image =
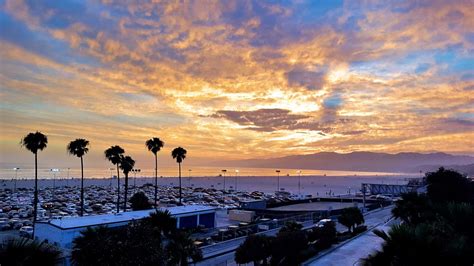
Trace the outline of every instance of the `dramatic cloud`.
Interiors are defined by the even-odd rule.
[[[155,134],[166,141],[166,150],[178,145],[187,147],[193,158],[207,159],[222,156],[230,158],[268,157],[322,151],[440,151],[472,154],[474,99],[474,12],[472,0],[444,1],[298,1],[294,3],[258,1],[186,1],[173,3],[168,1],[48,1],[5,0],[0,3],[0,43],[1,163],[10,163],[22,153],[18,145],[19,139],[28,131],[41,130],[50,135],[55,156],[50,161],[62,161],[65,143],[76,137],[88,138],[94,145],[90,155],[101,159],[101,151],[109,145],[122,144],[137,157],[148,156],[142,142]]]

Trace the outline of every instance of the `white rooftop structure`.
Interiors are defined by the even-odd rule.
[[[95,227],[99,226],[114,227],[126,226],[133,221],[140,220],[145,218],[155,211],[153,208],[148,210],[124,212],[117,214],[109,214],[78,217],[71,217],[59,219],[55,219],[47,222],[37,222],[35,226],[35,237],[41,241],[46,241],[54,245],[67,249],[71,249],[72,245],[73,239],[80,235],[82,231],[89,227]],[[176,218],[178,228],[193,228],[199,225],[209,228],[215,227],[216,223],[216,208],[203,205],[191,205],[187,206],[183,206],[160,208],[159,210],[163,211],[168,210],[172,216]]]
[[[153,209],[146,210],[125,212],[115,214],[111,214],[95,215],[79,217],[69,217],[58,219],[49,220],[49,224],[56,226],[62,229],[69,229],[81,227],[95,226],[100,225],[105,225],[117,223],[130,222],[134,220],[139,220],[151,215],[149,214],[156,211]],[[172,216],[177,218],[185,215],[201,213],[217,210],[213,207],[201,205],[191,205],[187,206],[181,206],[162,208],[158,209],[162,211],[168,210]]]

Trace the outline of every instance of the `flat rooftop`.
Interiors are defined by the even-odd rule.
[[[354,206],[358,203],[354,202],[326,202],[320,201],[322,202],[315,202],[305,203],[295,204],[277,207],[268,209],[268,210],[277,211],[325,211],[329,209],[334,210],[336,210]]]
[[[90,226],[102,225],[114,223],[119,223],[126,222],[134,220],[139,220],[149,216],[150,213],[156,211],[153,209],[146,210],[125,212],[117,214],[109,214],[97,215],[78,217],[70,217],[59,219],[54,219],[48,222],[40,222],[51,224],[62,229],[69,229],[85,227]],[[214,211],[217,209],[211,206],[199,205],[188,205],[190,206],[163,207],[158,209],[163,211],[168,210],[172,216],[181,216],[185,214],[194,213],[198,214],[198,213]]]

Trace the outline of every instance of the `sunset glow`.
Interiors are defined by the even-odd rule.
[[[92,145],[87,159],[91,165],[109,167],[102,154],[111,145],[121,145],[141,164],[152,164],[151,156],[144,146],[144,141],[155,135],[165,142],[163,162],[171,165],[170,151],[180,145],[188,150],[187,164],[204,164],[208,160],[228,159],[267,158],[324,151],[443,152],[474,155],[474,1],[394,1],[388,4],[365,4],[359,1],[209,1],[160,2],[144,4],[139,1],[46,1],[0,0],[0,10],[1,166],[9,167],[19,161],[31,162],[31,154],[21,150],[19,140],[28,133],[38,130],[49,136],[49,145],[41,160],[59,167],[76,162],[66,154],[66,143],[77,138],[87,138]]]

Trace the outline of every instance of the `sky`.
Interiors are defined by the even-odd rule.
[[[153,165],[153,159],[144,146],[144,141],[156,135],[166,143],[159,156],[164,164],[172,164],[169,152],[178,145],[188,149],[188,162],[203,165],[210,161],[228,159],[268,158],[325,151],[343,152],[362,151],[385,152],[443,152],[474,155],[474,1],[336,1],[231,1],[151,1],[50,1],[0,0],[0,137],[0,167],[32,162],[32,155],[18,144],[28,132],[41,131],[49,137],[49,147],[39,156],[44,164],[61,166],[78,163],[66,153],[66,143],[77,138],[86,138],[91,142],[90,153],[86,155],[89,165],[107,165],[102,152],[111,145],[119,145],[144,165]]]

